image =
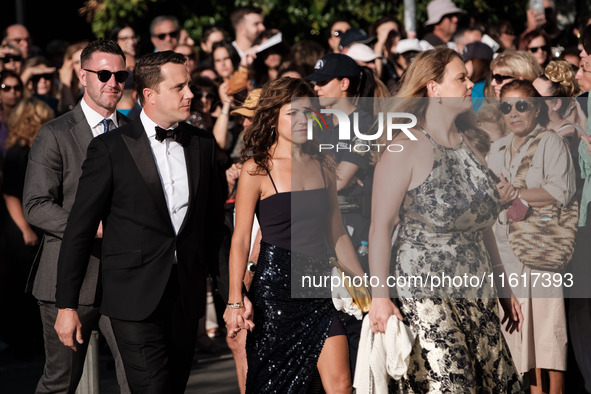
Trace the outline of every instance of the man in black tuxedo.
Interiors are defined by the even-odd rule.
[[[110,317],[132,392],[180,393],[184,391],[190,373],[198,320],[204,313],[208,264],[216,264],[220,230],[223,224],[223,203],[216,175],[214,154],[215,142],[212,135],[182,122],[189,117],[192,94],[184,56],[170,51],[146,54],[137,61],[134,73],[134,82],[143,107],[140,117],[133,122],[96,138],[89,145],[75,201],[67,225],[59,257],[56,304],[59,309],[55,327],[62,343],[74,349],[81,340],[80,333],[82,328],[77,315],[78,297],[98,223],[103,220],[103,235],[101,269],[103,289],[101,312]]]

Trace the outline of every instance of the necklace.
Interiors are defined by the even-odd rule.
[[[515,146],[515,137],[514,137],[511,143],[512,152],[513,151],[519,152],[519,151],[524,144],[525,144],[526,140],[525,138],[521,143],[517,149]]]

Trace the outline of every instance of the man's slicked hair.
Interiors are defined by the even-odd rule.
[[[161,66],[167,63],[170,63],[184,65],[186,61],[185,55],[171,51],[162,51],[144,55],[137,60],[134,70],[134,83],[140,103],[144,103],[143,89],[149,88],[158,91],[158,86],[164,79],[161,72]]]
[[[111,40],[103,39],[99,39],[88,44],[83,50],[81,54],[81,67],[85,69],[85,64],[89,61],[93,54],[99,52],[117,55],[121,56],[121,57],[125,65],[125,56],[122,50],[117,43]]]
[[[262,11],[260,8],[252,6],[244,6],[238,8],[232,13],[230,17],[232,25],[235,31],[237,27],[242,21],[245,16],[249,14],[258,14],[262,15]]]

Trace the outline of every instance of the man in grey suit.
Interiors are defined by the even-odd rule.
[[[95,253],[91,256],[79,299],[78,315],[85,321],[82,334],[83,342],[77,345],[77,352],[62,345],[53,327],[58,313],[55,303],[58,260],[63,234],[74,200],[88,145],[92,138],[127,123],[127,119],[116,111],[116,106],[122,95],[124,83],[128,73],[125,69],[125,56],[116,43],[106,40],[99,40],[90,43],[82,52],[79,78],[85,89],[83,98],[75,108],[45,125],[40,129],[31,149],[25,182],[23,202],[25,218],[28,222],[44,231],[44,238],[29,278],[28,287],[39,302],[45,345],[46,360],[43,374],[36,388],[36,393],[74,393],[81,377],[91,331],[99,326],[111,349],[116,362],[117,378],[122,392],[129,392],[121,360],[108,317],[100,315],[98,305],[100,298],[100,284],[98,287],[100,246],[102,235],[102,224],[98,227],[94,245]]]

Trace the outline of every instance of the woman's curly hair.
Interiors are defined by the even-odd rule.
[[[312,87],[305,80],[290,78],[280,78],[264,84],[253,118],[253,122],[244,132],[244,146],[241,156],[242,161],[253,158],[257,166],[255,174],[263,174],[271,170],[271,155],[270,148],[277,142],[278,136],[277,128],[279,112],[283,105],[291,103],[293,98],[310,97],[315,97],[315,93]],[[326,168],[330,169],[334,166],[329,156],[320,153],[314,141],[308,141],[302,147],[303,152],[308,154]]]
[[[21,100],[15,107],[10,114],[6,122],[9,132],[6,142],[6,147],[11,147],[17,145],[31,147],[34,139],[37,133],[42,126],[54,118],[54,112],[46,103],[34,97],[29,97]]]
[[[575,74],[570,63],[563,60],[553,60],[545,67],[543,76],[549,81],[552,82],[552,96],[557,97],[573,97],[576,91]]]

